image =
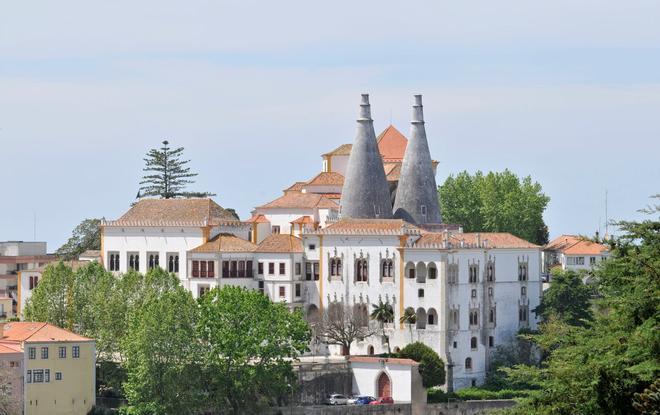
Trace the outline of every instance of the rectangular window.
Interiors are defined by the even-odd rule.
[[[285,298],[286,296],[286,287],[284,286],[280,286],[279,289],[279,297],[281,298]]]
[[[246,276],[249,278],[253,278],[253,262],[252,260],[248,260],[247,262],[246,260]]]
[[[222,278],[229,278],[230,273],[229,272],[229,261],[222,261]]]
[[[179,255],[175,253],[168,253],[167,256],[167,266],[168,272],[178,274],[179,270]]]
[[[592,266],[596,264],[596,257],[590,257],[590,265],[592,265]]]
[[[314,244],[309,244],[308,247],[310,251],[314,251],[316,249],[316,245]]]
[[[79,358],[80,356],[80,347],[78,346],[72,346],[72,357],[75,358]]]
[[[264,291],[264,283],[263,281],[259,281],[258,284],[258,288],[259,290],[263,295]]]
[[[268,274],[270,275],[274,275],[275,271],[275,264],[273,262],[269,262],[268,265]]]
[[[240,278],[244,278],[246,273],[245,270],[245,261],[238,261],[238,277]]]
[[[577,257],[576,260],[576,264],[579,265],[584,265],[585,261],[585,257]]]
[[[43,383],[44,379],[44,371],[41,369],[36,369],[34,370],[33,371],[33,383]]]
[[[199,277],[200,273],[199,271],[200,267],[200,261],[197,261],[193,260],[192,263],[192,276],[196,278]]]
[[[301,271],[302,269],[301,264],[300,262],[296,262],[295,265],[295,275],[301,275]]]
[[[202,278],[206,278],[207,276],[207,261],[200,261],[200,277]]]
[[[111,271],[119,271],[120,265],[120,254],[117,252],[109,252],[108,259],[108,269]]]
[[[32,370],[27,370],[26,377],[26,383],[32,383]]]
[[[208,278],[215,278],[215,272],[214,268],[215,262],[213,261],[208,261],[207,267],[208,273]]]
[[[284,275],[285,273],[285,263],[280,263],[279,266],[279,275]]]
[[[155,252],[149,252],[151,253],[147,253],[147,257],[148,263],[147,263],[149,271],[150,270],[159,267],[159,254]]]
[[[62,380],[62,372],[57,372],[55,373],[56,377],[56,380]]]
[[[36,359],[36,348],[34,347],[29,347],[28,352],[29,350],[29,359]]]
[[[135,252],[130,252],[127,254],[128,258],[128,268],[131,270],[139,271],[139,253]]]
[[[272,226],[271,230],[272,234],[280,234],[280,226],[275,225],[273,226]]]
[[[47,383],[51,382],[50,381],[50,371],[49,369],[45,369],[44,374],[44,381]]]
[[[311,281],[312,279],[312,263],[310,262],[306,262],[305,265],[305,272],[306,272],[305,276],[307,281]]]
[[[67,350],[66,346],[63,346],[59,347],[59,358],[66,358]]]
[[[314,276],[314,280],[319,280],[319,264],[318,262],[314,262],[313,265]]]
[[[236,261],[230,261],[230,277],[232,278],[236,278],[238,275],[238,262]]]
[[[48,359],[48,347],[42,347],[41,350],[41,359]]]
[[[202,297],[210,291],[210,287],[208,286],[198,286],[198,298],[200,298]]]
[[[296,284],[295,285],[295,295],[297,298],[301,297],[301,285],[302,284],[298,283]]]
[[[418,297],[423,298],[424,296],[424,289],[418,289]]]
[[[494,338],[493,336],[489,336],[489,347],[494,347]]]

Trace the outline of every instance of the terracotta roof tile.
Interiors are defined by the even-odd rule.
[[[262,214],[256,214],[246,221],[244,222],[249,223],[269,223],[270,221]]]
[[[334,201],[321,194],[309,193],[286,193],[282,196],[264,205],[257,207],[258,208],[338,208],[338,204]]]
[[[366,356],[349,356],[349,362],[364,363],[379,363],[384,362],[394,364],[417,366],[420,364],[412,359],[400,358],[389,358]]]
[[[298,238],[292,235],[286,234],[271,234],[262,241],[255,250],[255,252],[271,253],[292,253],[290,252],[303,253],[303,248],[302,241]]]
[[[232,234],[226,233],[222,233],[217,235],[204,244],[192,249],[190,252],[200,253],[205,252],[254,252],[256,245],[246,240],[240,238]]]
[[[103,223],[107,226],[204,226],[225,223],[241,223],[232,214],[208,198],[195,198],[191,199],[144,199],[139,201],[121,217],[117,220]]]
[[[331,151],[322,155],[323,156],[335,156],[350,155],[351,147],[352,149],[352,144],[343,144]]]
[[[317,232],[321,234],[389,234],[393,235],[416,234],[421,233],[421,229],[411,224],[400,219],[353,219],[345,218],[331,224],[325,228]]]
[[[2,340],[15,341],[22,342],[26,341],[31,342],[48,342],[71,341],[93,341],[93,340],[47,323],[35,322],[12,322],[8,323],[4,323],[4,327]]]
[[[392,125],[389,125],[377,138],[379,151],[385,161],[403,161],[404,156],[408,141],[406,137]]]
[[[296,224],[314,224],[314,220],[309,216],[302,216],[289,223]]]
[[[295,182],[294,184],[284,190],[284,192],[288,192],[290,191],[297,192],[301,191],[305,184],[305,182]]]
[[[454,249],[460,247],[462,242],[465,247],[476,246],[477,242],[477,234],[481,241],[482,247],[506,249],[509,248],[539,248],[541,247],[508,233],[486,233],[449,233],[448,239]],[[419,248],[434,246],[442,246],[444,239],[444,233],[440,232],[428,232],[415,242],[414,246]]]
[[[321,172],[313,178],[306,182],[305,185],[313,185],[336,186],[343,186],[344,181],[344,177],[342,174],[335,172]]]
[[[609,251],[609,248],[605,245],[590,241],[575,235],[562,235],[549,242],[544,248],[544,250],[550,250],[563,252],[564,254],[571,255],[600,255]]]
[[[23,353],[23,349],[21,348],[20,344],[14,342],[6,341],[0,341],[0,354],[10,354]]]

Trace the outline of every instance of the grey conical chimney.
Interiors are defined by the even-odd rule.
[[[413,115],[411,131],[411,136],[406,149],[400,175],[394,207],[394,216],[416,224],[441,224],[441,217],[435,175],[425,130],[421,95],[414,95],[415,103],[413,107]]]
[[[381,156],[379,152],[370,111],[369,94],[362,94],[356,139],[352,147],[347,167],[341,198],[341,210],[340,214],[342,218],[378,218],[387,219],[392,218],[392,207],[390,199],[390,194]]]

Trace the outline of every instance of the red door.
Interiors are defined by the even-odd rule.
[[[391,384],[390,379],[387,374],[384,372],[379,375],[377,383],[377,387],[378,397],[391,397]]]

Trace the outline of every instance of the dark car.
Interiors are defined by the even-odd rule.
[[[358,405],[368,405],[372,402],[376,400],[374,397],[370,396],[360,396],[355,400],[355,404]]]
[[[381,397],[369,403],[369,405],[383,405],[394,404],[394,402],[392,398],[390,397]]]

